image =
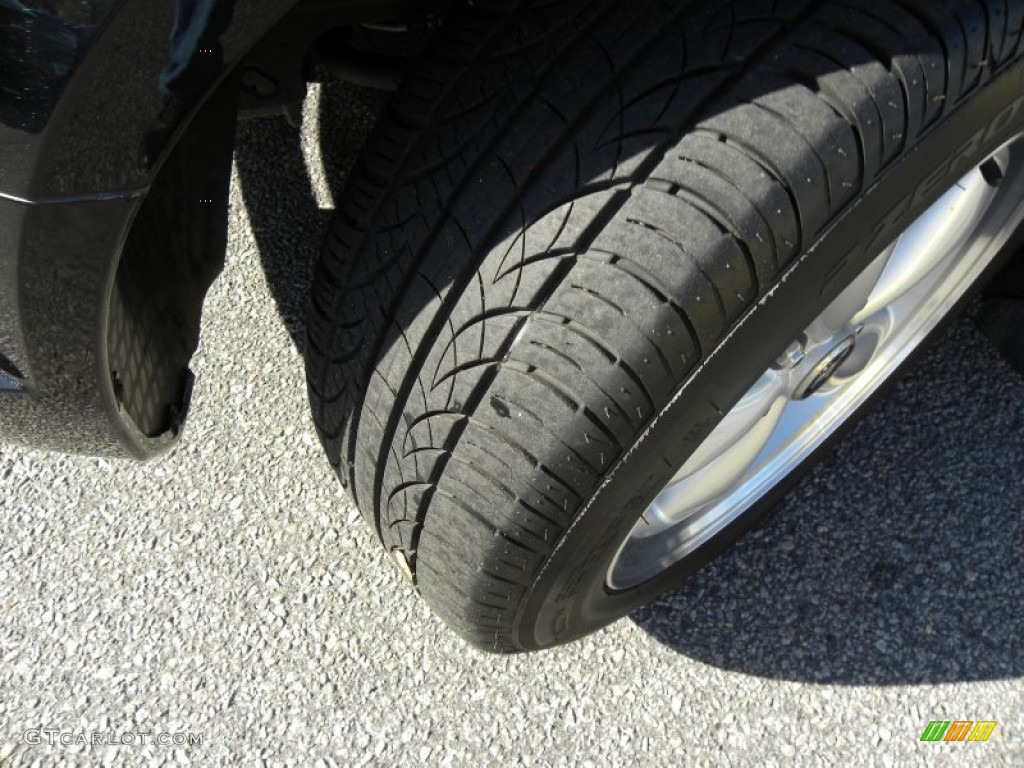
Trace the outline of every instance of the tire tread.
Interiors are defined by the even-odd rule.
[[[1020,51],[1024,12],[1002,1],[701,0],[623,3],[559,1],[461,8],[449,19],[416,75],[399,90],[355,172],[323,249],[307,322],[307,378],[316,429],[331,461],[388,550],[402,550],[431,606],[468,640],[489,650],[517,650],[517,612],[548,556],[605,475],[694,370],[806,246],[919,137]]]

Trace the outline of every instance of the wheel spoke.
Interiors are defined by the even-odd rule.
[[[873,290],[861,309],[853,317],[855,323],[864,320],[893,303],[913,289],[918,288],[925,290],[945,274],[943,267],[953,264],[975,230],[996,190],[986,182],[981,173],[976,170],[966,176],[902,234],[892,250]]]
[[[769,369],[728,413],[690,458],[676,474],[671,482],[682,480],[691,475],[702,471],[758,424],[768,413],[779,396],[784,393],[789,384],[788,371]]]
[[[728,445],[728,450],[720,452],[665,488],[648,510],[646,518],[655,530],[662,525],[678,522],[668,511],[684,507],[697,513],[732,489],[753,465],[764,447],[770,440],[788,401],[784,396],[777,396],[762,416]]]
[[[849,326],[852,320],[868,302],[886,266],[899,246],[902,239],[898,239],[873,261],[858,278],[853,281],[822,313],[805,331],[805,335],[812,346],[829,339],[842,328]]]

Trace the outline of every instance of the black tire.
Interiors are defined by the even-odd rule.
[[[634,589],[613,593],[604,586],[609,561],[642,510],[739,397],[818,312],[897,234],[966,170],[1023,128],[1024,77],[1019,61],[1024,4],[1018,0],[870,0],[842,3],[755,0],[621,3],[564,0],[497,10],[465,8],[456,13],[384,115],[341,204],[315,279],[307,329],[307,375],[315,422],[328,456],[387,550],[407,564],[424,598],[449,625],[475,646],[495,651],[534,649],[569,641],[620,617],[681,580],[749,527],[770,498],[680,564]]]

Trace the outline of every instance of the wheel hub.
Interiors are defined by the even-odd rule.
[[[851,356],[856,346],[856,334],[852,334],[843,339],[830,350],[810,372],[798,387],[794,396],[798,399],[806,399],[819,391],[836,373]]]

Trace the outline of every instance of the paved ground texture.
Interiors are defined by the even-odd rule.
[[[242,125],[234,180],[228,265],[207,303],[192,416],[181,447],[153,464],[137,465],[0,448],[0,764],[363,765],[401,765],[978,764],[1024,764],[1024,470],[1024,384],[965,321],[949,332],[914,374],[742,544],[679,590],[584,642],[535,656],[495,657],[469,650],[434,618],[381,553],[326,465],[308,419],[300,354],[296,347],[309,268],[340,182],[381,101],[375,94],[336,84],[311,92],[302,134],[276,119]],[[918,739],[930,720],[995,719],[999,725],[986,744],[921,744]],[[133,745],[87,747],[74,742],[95,732],[137,740]],[[201,735],[202,745],[155,744],[163,733]]]

